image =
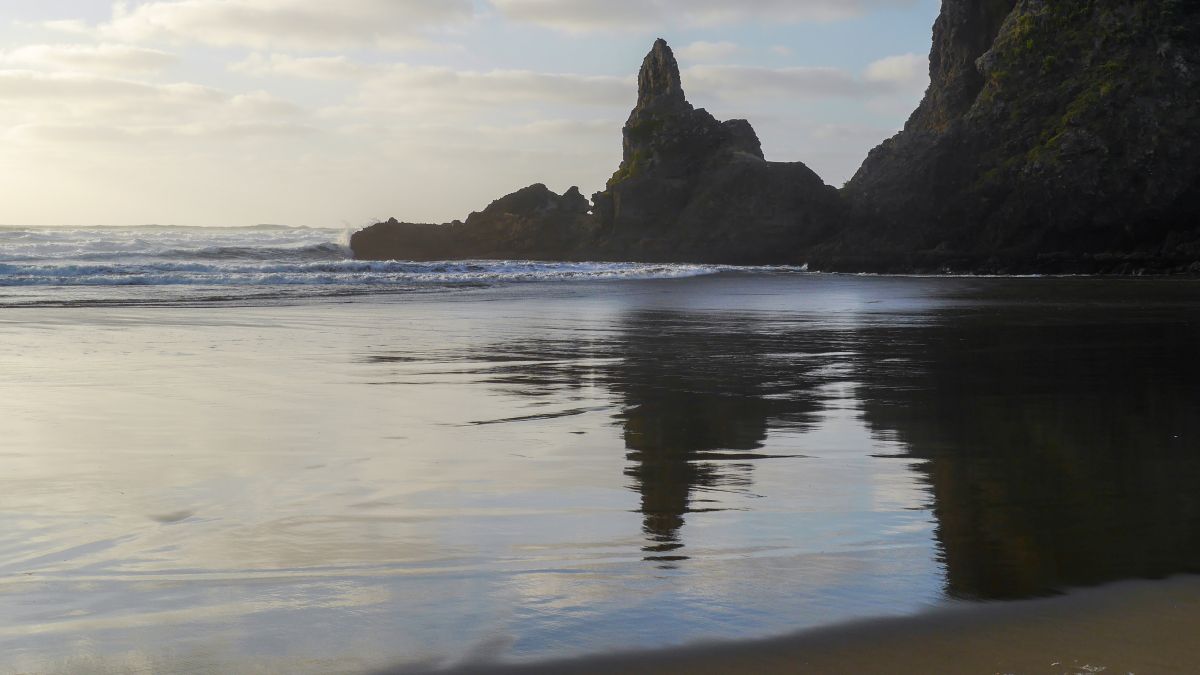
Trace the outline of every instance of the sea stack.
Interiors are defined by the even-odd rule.
[[[834,189],[826,186],[816,174],[803,165],[766,162],[760,141],[749,121],[738,119],[720,122],[704,109],[695,109],[685,96],[676,59],[666,41],[659,39],[644,60],[639,75],[639,98],[623,130],[623,161],[604,189],[593,197],[602,237],[598,247],[612,257],[646,260],[720,262],[793,262],[802,258],[804,245],[821,239],[839,219],[841,204]]]
[[[385,222],[355,234],[350,243],[357,258],[418,260],[488,258],[729,263],[804,263],[807,248],[829,236],[846,214],[838,193],[803,164],[766,162],[757,134],[747,120],[720,121],[689,103],[683,89],[679,67],[671,48],[660,38],[644,60],[639,75],[639,99],[623,129],[623,160],[604,190],[594,195],[592,206],[573,188],[561,197],[540,184],[519,190],[462,221],[441,225]]]

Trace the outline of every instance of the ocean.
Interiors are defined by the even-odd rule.
[[[1106,583],[1200,573],[1200,282],[1183,279],[973,278],[821,275],[790,268],[509,262],[365,263],[350,259],[340,230],[247,228],[0,228],[0,672],[351,672],[510,663],[770,637],[852,621],[1046,597]]]
[[[718,267],[691,265],[657,265],[610,263],[544,263],[521,261],[493,261],[428,263],[355,261],[348,246],[350,231],[265,225],[245,228],[152,226],[134,227],[36,228],[0,227],[0,306],[51,304],[200,302],[325,297],[404,292],[506,282],[532,281],[673,278],[716,272]]]

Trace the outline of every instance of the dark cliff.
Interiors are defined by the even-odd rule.
[[[1200,3],[1177,0],[1076,0],[1068,3],[1039,0],[946,0],[934,30],[930,89],[902,132],[874,150],[842,193],[854,210],[851,223],[825,251],[827,268],[898,270],[945,267],[981,271],[1116,272],[1183,270],[1200,258]]]
[[[360,258],[530,258],[743,263],[810,263],[817,269],[854,271],[1107,272],[1200,272],[1200,2],[1189,0],[943,0],[930,58],[931,86],[901,133],[875,149],[839,195],[804,165],[767,162],[753,128],[744,120],[719,121],[686,100],[675,59],[665,41],[658,41],[644,61],[639,78],[639,100],[623,130],[623,162],[590,206],[576,191],[561,197],[535,185],[536,200],[505,198],[464,222],[440,226],[384,223],[355,236],[351,244]]]

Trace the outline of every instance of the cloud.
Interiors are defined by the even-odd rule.
[[[66,19],[64,20],[56,20],[46,21],[41,24],[44,28],[54,31],[84,35],[91,33],[91,28],[85,21],[77,19]]]
[[[860,16],[872,10],[915,6],[917,0],[492,0],[492,4],[509,18],[551,28],[573,32],[621,29],[633,27],[644,28],[662,24],[709,25],[744,21],[820,22],[841,20]]]
[[[7,139],[25,142],[73,142],[87,140],[124,141],[134,139],[194,138],[203,136],[227,138],[269,137],[309,130],[303,108],[265,92],[234,94],[217,89],[189,83],[160,84],[84,73],[50,73],[26,70],[0,70],[0,134]]]
[[[154,49],[118,44],[85,45],[81,44],[42,44],[24,46],[5,52],[0,52],[0,63],[64,70],[108,73],[151,72],[162,70],[178,63],[178,56]]]
[[[700,94],[723,99],[737,99],[752,96],[775,98],[791,98],[805,100],[839,98],[860,100],[901,95],[923,91],[928,83],[928,63],[925,57],[911,54],[883,58],[870,64],[861,77],[845,69],[826,67],[799,67],[777,68],[744,66],[706,65],[695,66],[684,70],[684,85]]]
[[[416,66],[403,63],[360,63],[341,57],[299,57],[283,54],[256,54],[230,67],[235,71],[263,77],[280,76],[307,79],[358,82],[358,93],[348,107],[387,111],[392,115],[407,112],[439,113],[464,112],[490,117],[500,116],[518,106],[547,107],[557,105],[592,107],[627,107],[632,105],[636,96],[636,80],[631,76],[622,77],[550,73],[522,70],[473,71],[431,66]]]
[[[391,99],[401,104],[426,96],[437,96],[441,101],[473,106],[526,103],[545,104],[555,103],[581,106],[607,106],[631,104],[636,92],[636,85],[632,77],[592,76],[544,73],[520,70],[488,71],[484,72],[456,71],[448,68],[418,67],[397,65],[389,68],[384,74],[369,81],[364,89],[364,95],[382,100]]]
[[[339,0],[335,2],[316,0],[154,0],[133,6],[122,2],[115,4],[111,20],[96,27],[93,32],[104,38],[132,42],[161,39],[182,42],[197,42],[218,46],[245,46],[256,48],[322,49],[411,46],[425,41],[423,33],[470,19],[474,12],[472,0]],[[57,27],[76,32],[81,28],[76,21]]]
[[[872,63],[865,70],[865,77],[868,81],[888,84],[904,90],[917,89],[924,90],[929,82],[929,62],[926,56],[912,53],[883,58]]]
[[[235,71],[263,77],[278,76],[320,80],[357,81],[360,85],[358,105],[399,110],[460,109],[519,104],[629,107],[632,103],[637,85],[632,77],[545,73],[525,70],[464,71],[443,67],[417,66],[400,63],[359,63],[343,57],[299,57],[283,54],[256,54],[230,67]],[[683,70],[684,86],[689,92],[713,98],[741,101],[750,98],[809,100],[828,99],[864,100],[923,90],[928,82],[926,58],[910,54],[884,58],[869,65],[861,76],[845,69],[830,67],[797,67],[779,68],[721,65],[697,65]],[[736,51],[736,44],[700,42],[688,48],[714,58]]]
[[[724,99],[744,99],[749,96],[760,97],[808,99],[845,98],[858,99],[882,93],[880,85],[857,78],[850,71],[828,67],[807,67],[777,68],[738,66],[695,66],[684,71],[684,87],[701,95]]]
[[[729,57],[737,53],[740,49],[736,44],[727,41],[717,42],[698,41],[676,50],[679,57],[688,61],[697,62],[718,61]]]
[[[76,73],[49,73],[27,70],[0,70],[0,109],[24,108],[36,103],[85,102],[107,107],[129,104],[143,105],[147,100],[170,101],[188,105],[200,105],[224,99],[224,95],[216,89],[188,83],[160,85],[133,80]]]
[[[813,128],[810,133],[813,139],[843,143],[848,142],[863,143],[865,138],[867,143],[876,144],[878,140],[885,137],[889,134],[895,133],[898,129],[888,129],[858,124],[822,124]]]
[[[274,54],[266,55],[255,52],[244,60],[228,65],[231,71],[259,77],[282,76],[303,79],[326,80],[355,80],[369,76],[380,71],[380,67],[354,62],[344,56],[316,57],[298,57],[282,54]]]
[[[14,126],[6,137],[19,142],[49,143],[54,144],[163,142],[195,139],[207,141],[276,138],[291,138],[316,133],[317,129],[310,125],[294,123],[266,122],[235,122],[220,121],[153,127],[132,127],[91,124],[32,123]]]

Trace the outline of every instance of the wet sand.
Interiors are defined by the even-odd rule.
[[[1198,612],[1153,602],[1197,596],[1192,590],[1147,591],[1130,600],[1081,600],[1042,619],[1021,606],[986,605],[983,612],[845,627],[847,622],[917,615],[956,601],[1017,601],[1115,582],[1200,575],[1200,284],[1177,280],[883,278],[733,271],[688,279],[496,284],[405,294],[195,304],[176,302],[9,308],[0,313],[0,399],[6,402],[0,458],[0,673],[351,673],[482,664],[555,664],[534,672],[1070,672],[1055,663],[1137,672],[1196,671],[1187,649]],[[726,646],[647,656],[648,651],[715,642]],[[639,652],[614,661],[562,663],[561,659]],[[747,643],[790,633],[793,640]]]
[[[915,617],[868,621],[814,630],[784,638],[733,644],[721,644],[521,666],[470,665],[439,672],[458,674],[513,675],[619,673],[625,674],[790,673],[840,674],[887,673],[891,675],[1001,673],[1071,674],[1078,673],[1194,673],[1200,671],[1200,576],[1153,582],[1129,582],[1048,599],[951,607]],[[399,669],[396,674],[417,671]]]

